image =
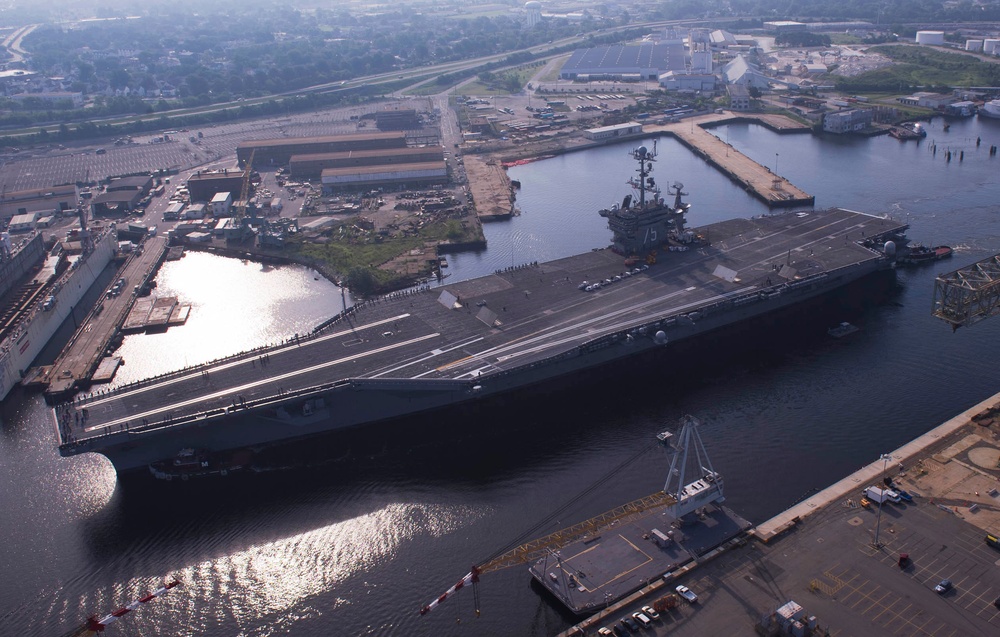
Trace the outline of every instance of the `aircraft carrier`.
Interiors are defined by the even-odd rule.
[[[694,229],[685,229],[680,183],[672,206],[662,199],[649,174],[656,153],[636,148],[638,195],[602,213],[615,230],[614,246],[546,263],[533,263],[454,284],[394,294],[355,305],[308,335],[297,335],[278,347],[253,351],[98,394],[79,396],[52,409],[62,456],[96,451],[108,456],[120,474],[147,470],[167,479],[236,470],[249,464],[247,450],[471,403],[603,372],[610,365],[642,356],[669,356],[674,348],[697,337],[783,312],[891,268],[894,242],[902,239],[907,226],[895,220],[842,209],[788,213],[725,221]]]

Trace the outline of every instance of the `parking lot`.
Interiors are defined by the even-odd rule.
[[[638,632],[649,635],[751,635],[760,621],[790,600],[802,605],[806,617],[816,616],[818,628],[832,635],[1000,635],[1000,550],[985,543],[987,530],[995,534],[999,494],[994,490],[1000,471],[996,464],[1000,449],[993,429],[972,424],[960,429],[915,460],[910,468],[888,470],[895,480],[915,497],[911,504],[884,503],[880,517],[878,505],[860,506],[862,485],[800,523],[768,544],[754,541],[723,554],[650,595],[587,626],[586,634],[596,634],[599,626],[610,626],[669,592],[676,583],[687,584],[699,597],[697,605],[681,602],[675,611],[666,612],[649,628]],[[933,588],[944,579],[952,581],[952,589],[939,595]],[[899,567],[900,552],[910,557],[904,568]],[[879,547],[874,547],[877,527]]]

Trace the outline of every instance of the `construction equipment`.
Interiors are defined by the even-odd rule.
[[[1000,314],[1000,255],[994,255],[964,268],[936,277],[933,296],[932,315],[951,324],[953,331],[962,326],[970,326],[984,319]]]

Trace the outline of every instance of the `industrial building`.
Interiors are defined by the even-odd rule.
[[[212,216],[216,218],[223,217],[229,214],[233,201],[233,195],[229,192],[219,192],[214,195],[210,202],[210,207],[212,214]]]
[[[443,148],[439,146],[370,150],[357,150],[341,152],[293,155],[289,161],[291,177],[306,179],[319,178],[323,170],[329,168],[342,168],[357,166],[418,163],[432,161],[444,161]]]
[[[406,134],[401,131],[392,131],[313,137],[252,140],[241,142],[237,147],[238,164],[243,167],[250,158],[251,153],[255,153],[253,162],[257,166],[285,166],[293,155],[306,154],[340,152],[355,150],[402,148],[406,147]]]
[[[710,73],[681,72],[673,71],[669,71],[659,77],[659,85],[668,91],[701,92],[713,93],[716,89],[717,77]]]
[[[576,50],[563,66],[560,72],[560,79],[585,81],[594,80],[641,81],[646,80],[657,80],[661,74],[671,70],[678,71],[685,71],[685,51],[682,43],[615,45]]]
[[[91,200],[91,213],[93,217],[104,216],[124,216],[136,210],[144,195],[140,190],[118,190],[100,194]]]
[[[447,164],[443,161],[425,162],[405,164],[360,166],[324,169],[321,176],[324,191],[329,191],[354,188],[405,184],[411,186],[448,182]]]
[[[143,197],[149,194],[153,186],[153,178],[149,175],[136,175],[138,176],[117,177],[111,179],[106,188],[106,192],[133,191],[139,191]]]
[[[742,112],[749,111],[751,106],[751,98],[747,87],[740,84],[731,84],[726,87],[728,96],[730,100],[730,110]]]
[[[823,121],[823,130],[830,133],[841,134],[860,131],[871,126],[873,115],[872,109],[848,109],[842,111],[826,114]]]
[[[199,172],[189,177],[186,183],[188,189],[190,201],[194,202],[198,201],[205,202],[211,201],[217,193],[230,193],[234,201],[240,196],[245,172],[237,170],[225,170],[213,172]]]
[[[381,131],[393,131],[400,130],[415,129],[420,127],[420,122],[415,109],[395,109],[391,110],[383,110],[375,112],[375,117],[376,127]]]
[[[56,186],[47,188],[4,192],[0,197],[0,221],[7,219],[15,215],[38,211],[43,212],[63,211],[76,208],[79,198],[77,187],[73,183],[68,185]]]
[[[641,134],[643,130],[642,124],[635,122],[626,123],[585,130],[585,138],[593,140],[602,140],[639,134]]]

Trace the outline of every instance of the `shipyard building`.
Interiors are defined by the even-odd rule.
[[[223,170],[221,171],[201,171],[190,176],[186,183],[189,193],[190,202],[209,202],[219,193],[229,193],[234,201],[241,195],[244,172],[237,170]]]
[[[79,197],[76,185],[69,184],[47,188],[4,192],[0,198],[0,221],[4,221],[16,215],[21,215],[34,212],[49,213],[77,208]]]
[[[617,45],[576,50],[563,66],[560,72],[560,79],[581,81],[600,80],[633,81],[655,80],[668,71],[685,71],[685,48],[681,41],[657,44]]]
[[[321,174],[324,192],[363,187],[407,185],[413,187],[431,184],[446,183],[448,179],[447,164],[443,160],[414,163],[406,163],[386,165],[371,165],[324,169]]]
[[[295,155],[291,157],[289,164],[292,178],[305,179],[319,178],[324,170],[330,168],[343,168],[378,165],[394,165],[444,161],[443,148],[439,147],[356,150],[342,152]]]
[[[237,146],[237,157],[240,166],[244,166],[254,152],[254,165],[259,166],[283,166],[288,164],[293,155],[342,152],[357,150],[366,150],[400,148],[406,148],[406,134],[401,131],[390,131],[315,137],[250,140],[242,142]]]

